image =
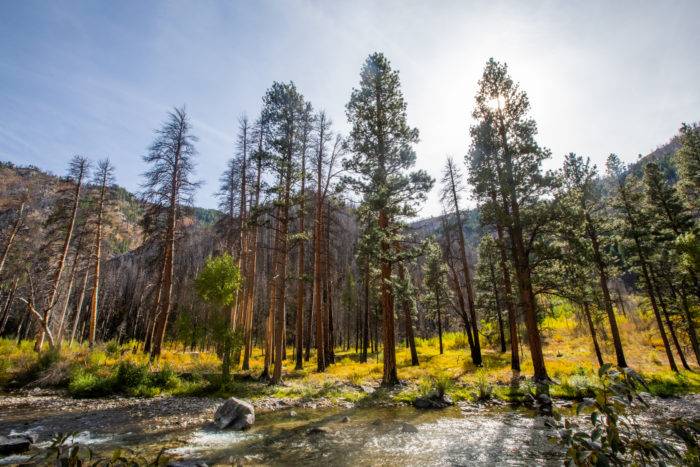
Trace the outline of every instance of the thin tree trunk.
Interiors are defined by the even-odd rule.
[[[410,299],[406,296],[402,296],[400,300],[404,315],[405,333],[407,342],[411,355],[411,365],[414,366],[419,365],[419,363],[415,341],[410,306]],[[399,281],[403,284],[406,280],[405,266],[402,262],[399,266]]]
[[[67,312],[70,302],[71,295],[77,270],[79,255],[81,247],[81,239],[78,243],[73,260],[69,282],[63,307],[61,313],[57,333],[57,344],[60,348],[62,342],[64,331],[64,324]]]
[[[689,370],[690,369],[679,341],[676,334],[674,325],[670,318],[660,286],[656,275],[652,270],[652,280],[655,284],[655,288],[661,309],[663,314],[673,342],[684,369]]]
[[[325,228],[324,237],[324,253],[323,268],[325,272],[324,277],[324,285],[326,301],[325,302],[326,306],[324,311],[327,325],[326,344],[325,356],[326,358],[326,366],[334,363],[335,359],[334,351],[335,345],[335,341],[333,315],[333,284],[331,272],[330,235],[330,218],[331,220],[330,205],[324,211]]]
[[[296,359],[295,367],[298,371],[303,368],[303,354],[304,324],[303,320],[305,296],[305,284],[304,280],[305,270],[305,242],[302,238],[299,245],[297,270],[298,280],[296,318],[295,355]],[[305,231],[305,194],[306,166],[306,143],[302,148],[300,201],[299,216],[299,230],[302,235]]]
[[[305,324],[306,329],[305,332],[305,348],[304,359],[306,362],[310,362],[310,358],[312,343],[313,336],[312,329],[312,324],[314,323],[313,306],[313,299],[308,305],[307,318]],[[312,300],[313,298],[313,292],[312,294]]]
[[[390,281],[391,281],[391,264],[388,258],[390,251],[390,246],[387,239],[388,235],[389,221],[387,213],[384,209],[380,209],[378,222],[379,228],[383,233],[385,238],[382,241],[380,247],[381,251],[380,260],[380,293],[382,309],[383,327],[383,374],[382,385],[387,386],[393,386],[399,383],[397,372],[395,349],[395,326],[394,319],[393,300]]]
[[[10,291],[6,299],[3,309],[2,319],[0,319],[0,336],[2,336],[6,325],[9,318],[9,314],[11,307],[19,281],[19,277],[15,277],[12,283]]]
[[[244,333],[244,353],[242,366],[243,370],[249,370],[252,347],[253,321],[255,294],[257,283],[257,265],[258,243],[259,232],[257,218],[255,224],[251,230],[250,235],[253,241],[252,254],[249,260],[247,287],[246,293],[248,297],[246,301],[246,319]],[[261,128],[258,144],[258,152],[256,164],[256,179],[253,209],[256,215],[259,207],[261,187],[262,165],[262,144],[264,132]]]
[[[88,279],[89,272],[89,268],[85,268],[80,294],[78,299],[76,305],[74,316],[73,325],[70,338],[69,347],[73,343],[76,333],[78,324],[80,321],[81,313],[86,291]]]
[[[657,324],[662,340],[670,368],[675,372],[679,372],[673,355],[671,350],[669,341],[665,331],[661,316],[659,311],[655,294],[653,288],[653,284],[651,280],[650,275],[646,261],[641,250],[641,246],[635,238],[635,240],[641,265],[647,294],[650,300]]]
[[[443,347],[442,328],[441,309],[440,294],[438,288],[434,290],[436,302],[437,322],[438,326],[439,348],[439,354],[442,355],[443,353]]]
[[[364,314],[362,336],[362,351],[360,359],[361,363],[366,363],[368,351],[370,336],[369,319],[370,321],[370,281],[369,260],[365,257],[364,264],[364,298],[363,296],[364,304]]]
[[[275,221],[273,230],[269,234],[268,245],[272,242],[272,254],[268,256],[268,260],[272,263],[268,265],[269,275],[268,280],[269,288],[268,311],[265,326],[265,346],[264,367],[261,375],[261,379],[270,379],[270,367],[273,362],[273,357],[275,337],[275,328],[274,324],[276,307],[277,294],[276,289],[278,284],[276,279],[277,271],[277,263],[276,256],[278,253],[275,243],[277,235],[273,235],[279,227],[279,215],[278,217],[279,207],[276,207],[274,217]]]
[[[602,366],[604,363],[601,350],[598,341],[596,332],[592,318],[588,301],[584,301],[583,306],[584,312],[592,339],[596,356],[599,366]]]
[[[512,295],[512,287],[511,276],[508,264],[508,258],[505,243],[503,228],[499,221],[496,226],[497,234],[497,243],[499,251],[499,264],[505,292],[504,294],[508,315],[509,332],[511,352],[511,368],[513,372],[520,373],[520,368],[519,339],[517,325],[517,315],[515,306]]]
[[[326,366],[325,345],[324,318],[322,310],[322,271],[321,267],[322,243],[323,202],[322,195],[322,172],[323,150],[323,126],[320,125],[321,132],[319,136],[320,141],[317,162],[316,207],[314,229],[314,272],[313,295],[313,312],[315,316],[316,325],[315,330],[315,336],[317,355],[317,372],[324,372]]]
[[[623,368],[627,366],[616,319],[612,305],[608,284],[608,278],[605,264],[600,249],[597,232],[590,215],[586,212],[586,229],[593,248],[594,261],[598,270],[599,281],[603,296],[603,301],[611,330],[616,355],[617,365]]]
[[[292,148],[290,147],[286,156],[286,167],[284,177],[284,188],[282,204],[280,208],[281,213],[279,225],[276,237],[276,253],[277,260],[276,273],[278,279],[276,305],[275,328],[275,359],[272,379],[272,383],[276,384],[280,382],[282,377],[282,368],[286,339],[285,324],[286,302],[287,265],[288,245],[288,241],[287,237],[288,233],[291,181],[292,175],[291,171],[292,155]]]
[[[472,329],[473,340],[474,344],[472,350],[472,362],[477,366],[482,366],[482,359],[477,319],[476,315],[474,294],[469,265],[467,258],[461,213],[460,211],[456,189],[456,183],[453,170],[449,170],[451,189],[455,211],[458,235],[458,242],[463,272],[465,286],[467,293],[467,302]]]
[[[700,366],[700,347],[692,315],[688,303],[687,298],[684,292],[680,291],[681,304],[684,312],[684,316],[686,323],[686,330],[690,339],[692,348],[695,355],[698,366]]]
[[[89,347],[93,347],[95,342],[96,333],[100,278],[101,256],[102,229],[103,223],[103,212],[106,187],[106,176],[102,183],[98,207],[98,214],[95,238],[94,257],[95,262],[94,267],[93,284],[90,310]]]
[[[498,325],[499,329],[500,352],[503,353],[506,351],[506,346],[504,329],[504,325],[502,317],[500,296],[496,278],[495,269],[493,265],[494,264],[490,264],[490,276],[494,294]]]
[[[472,327],[470,321],[469,315],[467,311],[463,294],[458,275],[454,264],[452,252],[452,241],[449,227],[448,229],[446,216],[443,216],[443,220],[442,224],[445,237],[445,257],[450,271],[450,275],[452,279],[453,287],[458,299],[459,309],[459,313],[463,321],[470,349],[471,355],[474,355],[475,351],[474,341],[472,333]]]
[[[76,183],[71,215],[69,223],[64,240],[62,252],[54,274],[49,301],[43,316],[43,326],[38,327],[35,345],[35,351],[40,351],[45,337],[45,329],[48,328],[52,310],[56,303],[58,296],[58,291],[62,274],[68,254],[78,211],[83,179],[85,172],[84,168],[81,168]]]
[[[14,241],[17,233],[21,227],[23,220],[24,211],[26,203],[23,201],[20,205],[16,219],[11,230],[1,258],[0,259],[0,279],[2,276],[2,272],[6,263],[10,251]]]

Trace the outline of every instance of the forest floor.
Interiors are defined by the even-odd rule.
[[[263,363],[262,350],[255,348],[249,372],[236,372],[229,383],[222,385],[219,377],[220,361],[213,352],[190,352],[175,344],[168,345],[158,361],[149,362],[148,356],[137,350],[137,342],[122,344],[111,342],[89,349],[84,345],[63,346],[60,354],[45,352],[39,356],[33,351],[33,342],[25,341],[20,344],[8,339],[0,339],[0,391],[23,392],[30,388],[55,389],[77,398],[89,398],[113,396],[147,397],[162,396],[193,396],[217,398],[233,396],[251,400],[259,410],[272,410],[293,407],[310,407],[385,405],[407,403],[439,386],[456,401],[474,401],[490,399],[496,402],[522,402],[534,389],[528,377],[532,370],[526,345],[521,349],[522,377],[513,381],[509,354],[497,351],[498,343],[482,338],[484,366],[477,369],[471,362],[465,335],[458,333],[446,333],[443,337],[444,352],[440,355],[438,338],[416,339],[420,365],[411,367],[409,350],[402,345],[397,351],[398,375],[403,384],[393,389],[381,389],[382,355],[373,352],[366,363],[361,363],[355,349],[335,351],[335,362],[323,373],[317,373],[314,358],[304,364],[304,370],[294,370],[291,347],[284,363],[284,382],[277,386],[258,379]],[[572,316],[546,319],[542,324],[545,358],[550,376],[554,381],[549,391],[554,398],[577,399],[592,395],[598,386],[597,367],[589,335]],[[620,327],[629,366],[644,376],[652,395],[664,397],[700,393],[700,369],[694,365],[692,371],[672,372],[668,367],[661,341],[650,317],[636,317],[631,321],[620,315]],[[607,362],[613,359],[612,343],[602,335],[600,340]],[[692,354],[687,354],[689,362],[695,363]]]

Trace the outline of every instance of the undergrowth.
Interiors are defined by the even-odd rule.
[[[220,361],[213,351],[189,352],[173,342],[166,346],[160,358],[153,361],[139,349],[139,343],[134,341],[121,344],[113,340],[88,350],[86,345],[64,345],[61,351],[44,351],[37,355],[33,349],[33,342],[0,339],[0,391],[34,386],[66,388],[74,397],[100,397],[115,394],[130,396],[184,395],[222,397],[234,396],[252,399],[268,397],[301,400],[328,399],[334,402],[373,403],[378,401],[409,402],[430,390],[443,391],[454,400],[486,401],[492,399],[515,403],[523,402],[532,391],[528,376],[532,371],[526,346],[521,354],[522,377],[514,378],[510,366],[510,355],[485,346],[483,350],[483,366],[477,368],[471,362],[466,339],[463,333],[449,332],[444,334],[445,353],[439,355],[436,338],[416,339],[420,364],[412,367],[409,349],[402,345],[397,346],[398,374],[404,385],[390,390],[377,390],[382,374],[382,354],[371,353],[363,364],[354,350],[336,349],[336,362],[323,373],[317,373],[314,356],[299,370],[294,370],[293,349],[288,349],[289,358],[284,362],[284,385],[272,386],[258,379],[264,363],[261,349],[254,348],[250,371],[236,373],[226,385],[220,380]],[[549,391],[553,397],[578,400],[594,395],[601,385],[590,340],[572,318],[561,312],[557,318],[546,318],[542,324],[545,358],[549,375],[554,381]],[[655,336],[636,318],[635,324],[620,315],[619,322],[629,365],[646,379],[650,394],[666,397],[700,392],[700,374],[693,371],[674,373],[664,365],[663,350]],[[601,343],[605,356],[611,360],[614,353],[610,342],[602,338]]]

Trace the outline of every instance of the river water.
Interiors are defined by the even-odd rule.
[[[394,407],[305,409],[291,408],[258,414],[253,428],[245,432],[219,431],[210,424],[213,412],[222,400],[189,398],[76,400],[53,395],[0,397],[0,434],[32,430],[40,436],[40,445],[46,446],[52,432],[77,432],[76,441],[89,446],[95,451],[106,453],[120,446],[126,446],[152,459],[163,447],[172,459],[201,460],[209,464],[296,465],[561,465],[563,450],[549,439],[555,433],[544,425],[544,419],[525,409],[500,406],[463,405],[439,411],[421,411],[405,406]],[[650,408],[641,414],[641,422],[652,431],[662,420],[679,416],[696,416],[700,411],[700,398],[696,395],[678,399],[654,399]],[[22,457],[0,458],[0,464],[22,462]]]

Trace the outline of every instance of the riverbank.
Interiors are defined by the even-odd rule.
[[[387,391],[379,386],[382,373],[381,353],[370,353],[364,364],[354,350],[335,349],[335,362],[323,373],[317,373],[314,353],[301,370],[295,370],[290,347],[284,364],[283,384],[273,386],[260,377],[264,356],[259,348],[254,348],[250,371],[237,371],[228,383],[222,384],[220,377],[220,361],[213,351],[191,351],[175,343],[168,345],[159,359],[152,362],[140,349],[138,341],[121,344],[110,342],[89,349],[83,345],[64,345],[60,352],[34,353],[31,341],[20,342],[0,338],[0,391],[37,388],[62,390],[77,398],[96,398],[114,396],[145,397],[169,396],[223,398],[234,396],[251,400],[257,404],[274,401],[284,401],[290,405],[342,406],[347,404],[372,406],[409,402],[436,388],[443,389],[454,401],[473,401],[494,399],[509,403],[523,402],[534,389],[528,377],[532,373],[527,350],[523,348],[521,377],[513,379],[508,353],[501,353],[488,346],[483,347],[484,366],[476,368],[469,359],[466,338],[460,333],[445,333],[443,341],[445,353],[439,354],[436,338],[416,339],[420,364],[412,367],[409,350],[402,346],[397,351],[398,372],[402,385]],[[600,386],[595,358],[588,337],[573,320],[562,317],[546,320],[542,325],[548,370],[553,382],[549,390],[552,397],[575,400],[592,395]],[[632,322],[620,317],[629,365],[644,377],[651,395],[665,397],[700,393],[700,374],[696,366],[693,371],[671,372],[665,363],[662,344],[644,317]],[[612,356],[611,342],[601,339],[605,355]]]

